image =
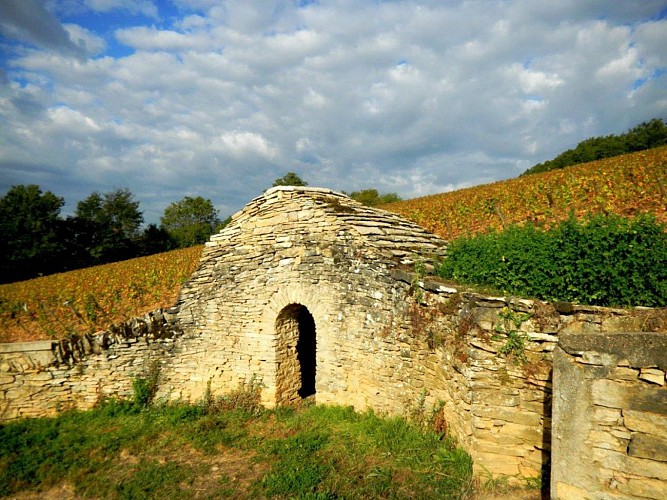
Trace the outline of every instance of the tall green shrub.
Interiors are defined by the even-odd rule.
[[[551,230],[546,231],[530,226],[512,226],[503,232],[456,240],[449,247],[448,256],[437,271],[441,276],[467,283],[493,286],[507,293],[536,297],[547,300],[561,300],[598,305],[628,305],[667,306],[667,229],[648,214],[629,219],[613,215],[597,215],[580,222],[572,217]]]

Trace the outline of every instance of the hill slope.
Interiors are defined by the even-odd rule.
[[[500,229],[514,223],[530,222],[547,227],[568,217],[572,211],[578,217],[591,213],[614,213],[624,216],[631,216],[640,213],[653,213],[661,222],[667,222],[667,147],[661,147],[552,171],[395,203],[381,207],[400,214],[449,241],[463,235],[486,232],[490,229]]]
[[[51,275],[26,281],[0,285],[0,342],[10,342],[64,338],[75,333],[80,334],[98,331],[118,322],[147,313],[160,307],[167,308],[176,302],[180,284],[189,278],[197,266],[203,245],[129,260]]]
[[[574,165],[658,147],[667,145],[667,126],[662,119],[656,118],[635,127],[624,134],[590,138],[581,142],[574,148],[563,152],[551,160],[535,165],[522,174],[523,175],[539,173]]]
[[[547,226],[568,217],[571,211],[580,216],[588,213],[611,212],[627,216],[643,212],[653,213],[660,221],[667,222],[667,146],[548,172],[382,206],[414,221],[445,239],[497,229],[510,224],[529,221]],[[186,249],[0,286],[0,342],[61,338],[74,333],[92,332],[105,328],[111,323],[143,314],[158,307],[169,307],[175,303],[180,283],[191,275],[198,263],[202,246]]]

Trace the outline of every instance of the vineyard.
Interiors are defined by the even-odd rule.
[[[624,216],[631,216],[641,213],[653,213],[659,221],[667,222],[667,147],[662,147],[557,170],[459,190],[390,204],[382,207],[414,221],[444,239],[451,240],[463,235],[470,235],[494,229],[501,229],[511,224],[531,222],[539,226],[548,227],[567,218],[572,212],[578,217],[593,213],[614,213]]]
[[[39,278],[0,286],[0,342],[9,342],[63,338],[73,334],[89,333],[105,329],[110,325],[161,307],[166,308],[175,304],[180,284],[194,272],[203,248],[199,246]]]
[[[407,217],[445,239],[452,240],[460,236],[506,227],[511,224],[530,222],[547,228],[573,214],[580,216],[591,213],[614,213],[625,216],[648,212],[654,214],[658,220],[667,223],[667,146],[558,170],[391,204],[382,207]],[[156,255],[0,286],[0,342],[9,342],[57,338],[101,330],[113,323],[146,313],[159,307],[169,307],[175,303],[180,285],[195,271],[203,247],[193,247]]]

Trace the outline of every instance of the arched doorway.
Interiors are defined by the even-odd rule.
[[[313,317],[305,306],[298,304],[291,304],[283,309],[278,316],[275,326],[276,336],[276,404],[281,405],[291,403],[314,395],[316,391],[316,329]]]

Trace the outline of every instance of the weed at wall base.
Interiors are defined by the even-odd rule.
[[[136,377],[132,382],[133,394],[133,401],[135,405],[141,408],[147,408],[153,401],[157,392],[160,373],[160,363],[156,360],[152,360],[149,364],[144,375],[140,377]]]
[[[211,382],[207,382],[207,388],[203,398],[202,404],[206,413],[212,414],[230,411],[241,411],[253,416],[258,416],[263,412],[264,408],[261,402],[261,392],[264,386],[262,382],[254,375],[247,381],[242,381],[235,390],[216,398],[211,391]]]

